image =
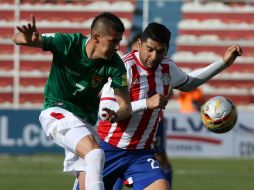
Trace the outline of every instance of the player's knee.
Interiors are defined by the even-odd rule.
[[[100,148],[97,142],[93,136],[93,135],[90,134],[90,135],[85,136],[79,140],[79,141],[76,146],[76,151],[79,156],[83,158],[87,157],[85,156],[88,155],[91,151],[92,153],[92,150],[100,149]]]
[[[94,149],[90,151],[86,154],[85,159],[87,161],[95,161],[92,159],[97,159],[102,161],[106,160],[105,159],[104,151],[103,150],[98,148],[99,149]]]
[[[84,160],[87,165],[92,164],[92,165],[96,165],[99,167],[96,169],[102,170],[104,165],[105,159],[104,151],[101,149],[94,149],[90,151],[86,154],[86,155]]]

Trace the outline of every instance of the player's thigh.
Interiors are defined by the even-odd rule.
[[[146,186],[145,190],[156,190],[154,189],[163,190],[170,190],[170,188],[167,180],[165,179],[160,179],[158,180],[157,180],[151,184],[147,187]]]
[[[84,158],[86,154],[90,152],[91,150],[98,149],[100,148],[95,138],[92,134],[88,134],[90,135],[85,136],[77,143],[76,150],[77,154],[81,157]]]
[[[92,133],[85,125],[80,127],[70,129],[64,134],[64,138],[63,141],[64,147],[66,147],[69,151],[73,151],[73,152],[78,154],[80,157],[84,158],[85,155],[89,152],[94,149],[99,148],[99,146]]]
[[[133,161],[129,166],[124,175],[124,179],[127,179],[133,182],[133,189],[135,190],[144,189],[146,188],[158,180],[162,179],[166,179],[166,177],[163,172],[163,170],[153,154],[150,152],[145,151],[140,153],[136,153],[133,158]]]
[[[79,152],[83,157],[87,152],[93,149],[99,147],[94,138],[93,135],[96,135],[96,132],[90,124],[84,120],[82,120],[69,111],[62,108],[56,107],[52,107],[42,111],[39,118],[42,126],[48,138],[52,139],[55,143],[67,150],[76,154],[76,148],[78,144]]]

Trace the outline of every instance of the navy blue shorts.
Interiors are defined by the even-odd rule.
[[[110,145],[104,141],[100,141],[100,147],[104,150],[105,154],[105,164],[103,173],[103,177],[104,185],[106,190],[112,190],[117,178],[121,178],[123,180],[127,180],[128,182],[133,184],[133,190],[139,190],[145,188],[154,182],[159,179],[166,179],[160,166],[154,155],[152,150],[127,150],[118,148]]]

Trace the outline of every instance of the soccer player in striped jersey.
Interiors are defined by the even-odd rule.
[[[163,115],[163,111],[162,111],[159,118],[158,126],[155,138],[156,140],[154,144],[153,150],[155,154],[157,160],[158,160],[169,183],[170,187],[172,187],[173,171],[172,165],[167,156],[165,147],[166,143],[166,140],[165,133],[167,125],[167,121],[165,120]],[[129,44],[130,47],[132,51],[137,50],[138,50],[141,43],[140,39],[141,39],[142,32],[138,32],[133,37]],[[125,180],[124,182],[119,178],[115,184],[114,186],[114,190],[121,190],[124,183],[125,186],[132,186],[132,184],[128,184],[127,180],[126,182]]]
[[[113,104],[115,98],[109,88],[110,84],[105,85],[102,93],[100,107],[102,111],[102,118],[99,122],[97,130],[100,138],[99,143],[105,154],[105,164],[103,172],[103,178],[105,189],[112,190],[113,186],[118,178],[129,181],[133,186],[133,190],[138,190],[142,189],[151,190],[157,189],[162,190],[166,190],[170,189],[169,185],[160,165],[157,160],[152,149],[154,145],[156,131],[157,131],[160,113],[166,106],[170,95],[171,89],[177,89],[181,91],[190,91],[198,87],[223,70],[231,65],[242,52],[241,47],[237,45],[232,45],[226,50],[222,59],[210,64],[206,67],[187,73],[181,70],[170,58],[166,57],[169,46],[171,33],[165,26],[157,23],[150,23],[142,33],[139,51],[133,51],[122,57],[127,71],[127,78],[130,94],[132,109],[132,115],[127,119],[113,123],[106,120],[108,117],[104,111],[110,108],[114,110],[118,109],[117,103]]]
[[[167,104],[170,94],[170,89],[174,88],[183,91],[190,91],[204,83],[221,71],[232,64],[238,55],[242,54],[241,48],[237,45],[233,45],[227,49],[222,60],[217,61],[204,68],[188,73],[183,72],[173,61],[165,56],[169,48],[170,32],[165,26],[157,23],[150,23],[142,34],[139,51],[134,51],[127,54],[123,58],[127,72],[127,76],[132,106],[133,113],[131,117],[125,120],[113,123],[101,120],[98,127],[98,133],[101,140],[100,144],[105,152],[106,161],[103,175],[106,189],[112,189],[113,185],[118,177],[122,179],[132,181],[134,189],[169,189],[166,178],[152,151],[159,120],[159,116],[162,110]],[[102,100],[106,98],[102,93]]]
[[[56,143],[65,149],[64,171],[74,173],[78,176],[81,171],[83,175],[79,177],[81,189],[92,190],[103,190],[104,188],[102,177],[102,172],[104,164],[104,151],[100,149],[95,137],[94,131],[92,126],[96,123],[97,119],[99,104],[99,93],[110,76],[112,79],[112,85],[116,99],[120,106],[120,110],[113,111],[108,109],[107,115],[110,121],[117,121],[128,118],[131,113],[130,97],[127,87],[126,74],[126,70],[122,60],[116,52],[119,48],[119,44],[122,38],[124,30],[124,26],[120,19],[111,13],[102,13],[93,20],[91,27],[91,38],[86,37],[79,33],[69,34],[56,33],[40,35],[37,29],[34,16],[32,16],[32,24],[27,24],[17,28],[19,32],[13,36],[13,42],[18,45],[22,45],[41,48],[45,51],[51,51],[53,54],[53,59],[49,77],[47,81],[44,93],[44,109],[41,113],[39,118],[46,135]]]
[[[123,58],[127,72],[127,79],[129,88],[133,114],[128,119],[113,123],[101,120],[98,126],[98,132],[100,139],[100,145],[105,153],[105,165],[103,173],[105,188],[111,190],[118,177],[124,180],[130,180],[133,184],[133,189],[141,189],[152,190],[156,189],[165,190],[169,188],[166,178],[152,151],[159,120],[159,115],[166,105],[172,88],[184,91],[190,91],[204,83],[217,74],[232,64],[237,57],[242,54],[241,48],[237,45],[230,46],[225,52],[222,60],[219,60],[201,69],[188,73],[183,72],[170,58],[165,57],[169,48],[170,32],[165,26],[157,23],[150,23],[142,33],[139,51],[134,51],[127,54]],[[105,106],[99,105],[103,108]]]

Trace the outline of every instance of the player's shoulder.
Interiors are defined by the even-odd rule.
[[[84,41],[82,40],[86,40],[89,38],[80,33],[56,33],[56,37],[57,36],[71,42],[78,44],[78,43],[82,43]]]
[[[84,38],[84,36],[80,33],[68,33],[57,32],[53,33],[42,33],[42,36],[49,37],[59,37],[74,38]]]
[[[61,35],[70,37],[75,38],[85,38],[85,36],[81,33],[59,33],[57,34],[61,34]]]
[[[77,43],[82,43],[84,39],[85,41],[89,38],[80,33],[67,33],[69,34],[64,34],[66,37],[67,38],[71,41]]]
[[[175,65],[175,62],[170,58],[166,56],[165,56],[162,61],[161,64],[174,65]]]
[[[111,65],[119,67],[117,66],[121,67],[124,67],[123,61],[118,53],[115,53],[111,59],[112,60],[108,61],[110,66]],[[116,63],[118,64],[115,64]]]
[[[108,73],[108,76],[112,76],[111,77],[116,74],[121,74],[126,73],[126,69],[122,59],[121,58],[116,52],[110,60],[102,60],[105,61],[104,64],[110,73],[109,75]]]
[[[135,56],[134,55],[135,51],[132,51],[122,56],[122,59],[125,64],[129,63],[135,60]]]
[[[82,44],[84,42],[89,38],[80,33],[65,33],[57,32],[55,33],[48,33],[44,34],[44,37],[50,37],[54,38],[54,41],[59,43],[62,44],[60,43],[70,44],[68,45],[73,44],[70,46],[75,46],[75,47]]]

